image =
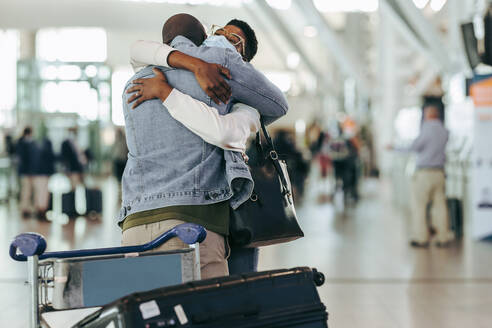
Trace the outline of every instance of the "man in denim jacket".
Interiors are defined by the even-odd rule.
[[[227,275],[226,249],[223,236],[227,234],[229,206],[236,208],[250,196],[253,185],[248,168],[239,153],[222,150],[205,142],[172,118],[161,101],[156,99],[144,102],[135,111],[126,103],[130,96],[124,92],[124,109],[129,157],[123,178],[123,205],[118,222],[123,228],[123,245],[137,244],[151,240],[164,231],[182,222],[193,222],[204,225],[208,232],[206,240],[201,245],[202,278]],[[287,102],[282,92],[249,64],[243,61],[239,54],[229,49],[205,47],[198,47],[202,40],[191,40],[185,37],[190,27],[182,25],[170,45],[183,53],[205,61],[222,65],[230,71],[231,101],[227,104],[215,105],[204,92],[191,72],[162,68],[169,83],[178,90],[214,107],[222,114],[227,113],[234,102],[241,102],[256,108],[268,124],[287,112]],[[153,77],[152,67],[146,67],[130,80]],[[168,248],[180,248],[185,247],[176,240],[164,246]],[[192,29],[204,29],[197,20]],[[132,222],[131,226],[125,228],[126,222]],[[129,81],[126,90],[132,86]]]

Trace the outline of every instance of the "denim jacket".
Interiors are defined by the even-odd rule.
[[[131,85],[131,81],[137,78],[149,78],[154,76],[150,65],[136,74],[128,81],[123,94],[123,107],[126,129],[126,136],[129,153],[122,180],[122,207],[117,221],[122,221],[129,215],[137,212],[176,205],[204,205],[229,200],[231,207],[236,208],[251,196],[253,184],[249,170],[240,153],[231,151],[226,151],[209,144],[172,118],[160,100],[156,99],[144,102],[135,110],[131,109],[132,104],[126,103],[130,95],[125,92]],[[214,107],[222,114],[228,113],[234,102],[241,102],[256,108],[267,125],[286,113],[288,108],[286,99],[282,92],[248,63],[244,62],[239,54],[229,49],[202,46],[198,47],[182,36],[177,36],[170,45],[182,52],[209,62],[221,64],[230,70],[232,79],[228,81],[232,91],[231,101],[226,105],[216,105],[201,89],[193,74],[188,71],[159,67],[165,74],[169,84],[180,91]]]

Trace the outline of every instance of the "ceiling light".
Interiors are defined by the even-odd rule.
[[[300,62],[300,55],[296,52],[292,52],[287,55],[287,67],[291,69],[296,69],[298,66]]]
[[[306,122],[304,120],[300,119],[295,122],[295,130],[297,134],[301,134],[301,135],[305,133],[306,129]]]
[[[417,8],[422,9],[428,4],[429,0],[413,0],[414,3]]]
[[[316,28],[317,27],[311,26],[305,26],[304,29],[304,35],[307,37],[312,38],[317,36],[318,32]]]
[[[440,11],[443,8],[446,3],[446,0],[431,0],[431,1],[430,5],[432,10],[438,12],[436,11]]]
[[[282,10],[286,10],[290,8],[291,6],[291,0],[266,0],[267,3],[273,8]]]
[[[313,0],[314,4],[319,11],[324,12],[374,12],[378,10],[379,4],[379,0],[346,0],[342,1],[338,0]]]

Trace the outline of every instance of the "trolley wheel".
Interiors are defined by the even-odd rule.
[[[323,273],[316,271],[318,270],[314,268],[312,269],[313,273],[313,278],[315,285],[319,287],[323,285],[325,282],[325,277]]]

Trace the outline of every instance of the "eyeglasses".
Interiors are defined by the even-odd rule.
[[[227,31],[224,27],[213,24],[211,30],[211,34],[214,35],[221,35],[225,37],[237,50],[242,56],[243,57],[245,57],[245,40],[239,35],[238,34]]]

